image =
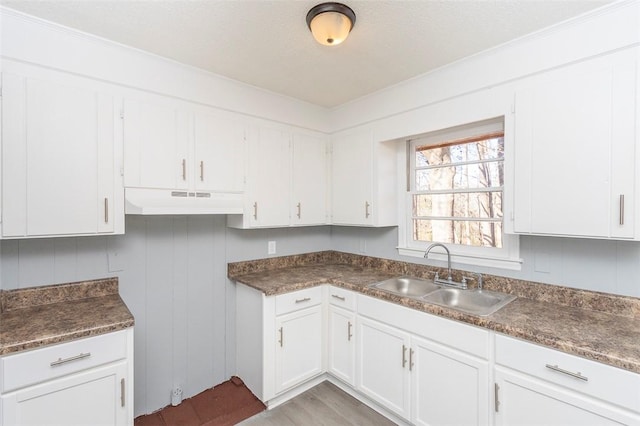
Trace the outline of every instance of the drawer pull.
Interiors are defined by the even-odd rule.
[[[556,365],[554,365],[546,364],[546,367],[554,371],[571,376],[572,377],[585,381],[588,381],[588,377],[584,376],[579,372],[575,373],[561,368]]]
[[[340,296],[338,295],[332,294],[332,297],[338,299],[342,301],[345,301],[346,300],[345,297]]]
[[[120,382],[121,392],[121,407],[124,407],[125,405],[125,380],[123,377]]]
[[[280,327],[278,331],[279,331],[279,341],[280,347],[283,347],[283,327]]]
[[[311,300],[311,298],[307,297],[306,297],[302,299],[296,299],[295,302],[296,304],[301,303],[307,302]]]
[[[63,359],[59,358],[59,359],[50,363],[50,367],[55,367],[63,364],[79,360],[90,357],[91,353],[89,352],[87,353],[81,353],[78,355],[71,357]]]
[[[348,321],[348,341],[351,341],[352,336],[353,338],[352,329],[352,325],[351,321]]]

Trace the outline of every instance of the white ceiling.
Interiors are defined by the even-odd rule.
[[[0,4],[30,14],[256,86],[322,106],[333,107],[556,23],[611,2],[611,0],[420,0],[408,1],[342,0],[356,12],[356,24],[349,38],[341,45],[333,47],[320,46],[313,39],[305,23],[306,12],[321,0],[84,0],[0,0]]]

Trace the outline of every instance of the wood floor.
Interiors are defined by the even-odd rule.
[[[357,400],[332,384],[326,381],[273,409],[262,412],[240,423],[243,426],[309,426],[356,425],[379,426],[396,425],[394,423]]]

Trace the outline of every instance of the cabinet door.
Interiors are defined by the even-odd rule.
[[[547,383],[529,376],[498,367],[496,367],[495,379],[497,384],[495,423],[500,426],[538,425],[553,426],[575,426],[636,425],[640,424],[640,417],[623,411],[612,406],[582,396],[565,388]]]
[[[297,133],[292,138],[292,170],[291,225],[315,225],[327,223],[327,146],[325,140],[319,137]]]
[[[371,131],[362,131],[364,132],[351,133],[337,137],[332,142],[332,223],[340,225],[373,225],[372,208],[373,186],[373,149]]]
[[[83,80],[52,74],[51,79],[44,75],[35,78],[3,73],[2,122],[2,196],[3,214],[2,233],[4,237],[92,234],[100,232],[114,232],[115,207],[114,192],[114,157],[115,153],[114,126],[114,101],[112,97],[93,89]]]
[[[276,393],[286,390],[312,377],[322,373],[322,307],[320,305],[276,317],[277,340],[276,355]]]
[[[380,404],[404,418],[409,418],[410,414],[409,407],[410,378],[409,373],[409,350],[410,342],[409,335],[399,330],[366,318],[359,317],[357,324],[357,337],[358,347],[357,354],[358,364],[357,389]]]
[[[355,386],[355,313],[339,308],[333,306],[329,306],[329,316],[328,321],[329,325],[328,336],[329,334],[328,351],[328,368],[329,372],[351,386]]]
[[[636,69],[635,59],[623,55],[603,58],[564,68],[544,75],[516,94],[515,125],[515,178],[514,231],[558,235],[633,238],[633,229],[635,178],[635,103]]]
[[[154,98],[142,101],[130,99],[126,99],[124,105],[124,152],[125,186],[162,189],[188,189],[189,181],[194,175],[194,168],[188,157],[188,149],[190,134],[190,120],[187,113],[179,109],[177,105],[166,99]]]
[[[248,143],[248,155],[247,186],[245,211],[250,217],[249,222],[251,227],[284,226],[289,226],[291,160],[289,148],[289,134],[283,130],[265,127],[250,131]]]
[[[244,188],[244,181],[246,150],[244,139],[244,130],[240,122],[231,117],[209,112],[197,112],[194,118],[194,132],[195,144],[194,151],[195,189],[208,191],[231,192],[242,192]]]
[[[488,413],[489,400],[488,395],[488,362],[479,359],[423,339],[412,338],[410,359],[412,374],[411,378],[412,384],[412,421],[418,425],[485,425],[489,424]],[[460,401],[464,401],[464,409],[460,409]]]
[[[127,396],[123,394],[127,388],[127,366],[125,362],[88,370],[38,385],[7,394],[2,396],[2,425],[31,426],[62,425],[68,426],[103,425],[126,425],[132,423],[133,419],[128,419],[126,403],[128,401]]]

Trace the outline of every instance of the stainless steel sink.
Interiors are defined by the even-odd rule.
[[[448,307],[479,316],[486,316],[492,314],[512,301],[516,299],[517,296],[484,290],[466,290],[450,288],[441,288],[424,296],[422,300],[442,306]]]
[[[368,287],[385,291],[399,296],[419,298],[441,288],[440,286],[435,285],[432,281],[418,278],[402,276],[403,277],[396,277],[372,284]]]

